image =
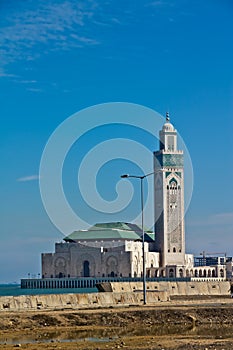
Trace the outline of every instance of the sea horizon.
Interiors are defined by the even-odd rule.
[[[22,289],[20,284],[15,282],[16,283],[0,283],[0,296],[13,296],[28,295],[32,295],[53,294],[64,294],[73,293],[77,294],[82,293],[93,293],[98,292],[97,288],[69,288],[39,289]]]

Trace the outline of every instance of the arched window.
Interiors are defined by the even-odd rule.
[[[108,275],[112,275],[113,272],[115,277],[119,272],[118,269],[118,261],[116,257],[114,256],[110,256],[107,260],[106,264],[107,266],[107,271]]]
[[[220,277],[224,278],[222,277],[224,277],[224,272],[222,268],[220,271]]]
[[[215,270],[212,270],[212,277],[216,277],[215,274]]]
[[[182,279],[183,275],[183,270],[181,268],[179,271],[179,277],[181,277]]]
[[[195,270],[195,277],[198,277],[198,270]]]
[[[169,189],[170,187],[170,194],[176,194],[177,190],[177,185],[176,181],[172,180],[174,181],[171,181],[169,185],[170,185]]]
[[[173,269],[169,269],[169,277],[172,278],[174,277],[174,270]]]
[[[176,248],[174,246],[173,248],[173,253],[177,252],[176,251]]]
[[[90,277],[90,272],[89,261],[85,260],[83,263],[83,276],[86,277]]]
[[[60,257],[58,257],[55,261],[55,276],[59,278],[65,277],[66,273],[66,260],[64,258]]]

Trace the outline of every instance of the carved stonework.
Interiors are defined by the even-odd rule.
[[[164,266],[176,263],[180,265],[184,265],[184,256],[185,252],[184,245],[183,206],[183,151],[174,151],[169,152],[168,148],[165,147],[165,152],[161,150],[155,153],[155,169],[161,169],[163,172],[162,194],[160,194],[157,185],[157,177],[155,177],[155,218],[157,221],[155,228],[156,232],[159,232],[159,238],[156,245],[162,254],[162,259]],[[163,214],[157,218],[159,211]],[[173,255],[177,253],[177,258]]]

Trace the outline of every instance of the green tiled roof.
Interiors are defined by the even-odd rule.
[[[140,227],[134,224],[131,224],[119,222],[112,223],[100,223],[93,226],[88,230],[83,230],[75,231],[69,235],[64,238],[65,241],[75,241],[86,240],[84,241],[91,240],[131,240],[140,240],[142,232]],[[153,234],[148,232],[145,236],[145,241],[151,241],[153,240],[152,236]]]
[[[90,230],[95,230],[95,229],[99,230],[100,228],[103,229],[116,229],[127,230],[131,230],[128,225],[127,223],[119,222],[111,222],[109,223],[98,223],[91,227]]]
[[[131,223],[119,222],[111,222],[109,223],[98,223],[91,227],[90,230],[100,229],[116,229],[134,231],[140,233],[142,232],[141,226],[136,224]],[[145,229],[145,232],[152,233],[153,233],[152,231]]]
[[[150,232],[146,232],[145,235],[145,241],[152,242],[150,241],[154,241],[155,237],[155,234]]]
[[[95,229],[93,230],[89,230],[85,231],[79,230],[81,231],[75,231],[63,239],[66,241],[70,241],[70,240],[74,241],[83,240],[136,240],[141,239],[139,235],[133,231],[126,230],[110,229]]]

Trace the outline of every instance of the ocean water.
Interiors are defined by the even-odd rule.
[[[27,295],[56,294],[77,293],[91,293],[98,292],[97,288],[76,288],[70,289],[66,288],[52,289],[21,289],[20,285],[18,284],[0,284],[0,296],[8,296]]]

